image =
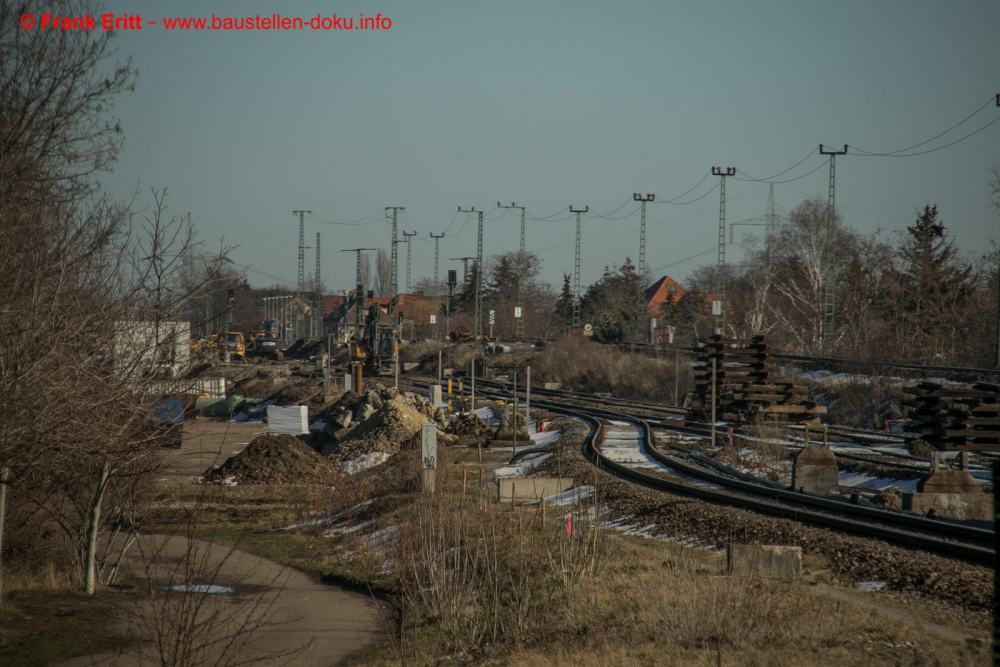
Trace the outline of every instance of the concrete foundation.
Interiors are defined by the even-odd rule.
[[[536,500],[568,490],[573,487],[573,478],[532,477],[528,478],[520,477],[498,478],[498,501],[510,501],[513,495],[515,500]]]
[[[402,372],[408,372],[412,371],[416,369],[420,366],[420,362],[404,362],[402,365]]]
[[[964,451],[960,456],[960,464],[961,468],[957,470],[940,467],[940,458],[935,454],[931,459],[931,470],[928,476],[918,482],[917,489],[918,493],[937,494],[981,494],[981,487],[968,471],[967,466],[967,455]]]
[[[994,521],[993,504],[993,494],[978,493],[903,493],[902,508],[924,515],[933,512],[933,516],[959,520],[977,520]]]
[[[548,390],[562,390],[562,383],[543,383],[543,389]]]
[[[801,578],[802,572],[802,550],[799,546],[747,545],[730,545],[727,554],[727,561],[728,571],[732,574],[754,576],[773,579],[794,580]]]
[[[817,445],[806,445],[795,458],[792,479],[792,490],[821,495],[835,495],[839,493],[839,472],[835,456],[828,448]]]

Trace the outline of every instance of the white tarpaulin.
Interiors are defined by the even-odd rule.
[[[299,435],[308,433],[308,406],[293,406],[287,407],[267,406],[268,433],[275,435],[280,434]]]

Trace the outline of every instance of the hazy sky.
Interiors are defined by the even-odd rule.
[[[456,208],[493,209],[498,201],[528,206],[528,220],[527,245],[544,260],[543,278],[559,287],[563,272],[572,272],[574,219],[561,212],[571,204],[617,218],[583,217],[583,284],[598,279],[604,266],[638,256],[639,214],[631,193],[639,191],[672,200],[699,182],[713,165],[737,167],[745,177],[764,178],[807,160],[777,180],[808,176],[775,186],[776,201],[786,212],[807,197],[826,196],[828,171],[818,143],[885,153],[923,142],[988,104],[954,132],[915,150],[927,150],[961,138],[1000,117],[992,98],[1000,91],[1000,1],[982,1],[566,2],[149,2],[114,0],[106,9],[160,22],[165,16],[330,16],[387,15],[393,26],[385,31],[167,31],[160,25],[120,32],[118,57],[131,55],[140,73],[136,90],[116,105],[127,139],[115,172],[101,179],[110,192],[123,198],[138,187],[147,206],[150,188],[168,188],[171,213],[191,213],[201,236],[214,245],[223,234],[254,285],[295,281],[298,225],[292,209],[307,209],[330,222],[373,221],[349,227],[307,220],[307,246],[322,232],[323,276],[331,291],[353,287],[355,257],[341,248],[389,246],[390,228],[381,214],[385,206],[405,206],[402,229],[449,234],[441,241],[442,271],[462,265],[445,259],[475,254],[476,225]],[[837,161],[837,200],[848,226],[891,234],[912,223],[916,207],[936,203],[945,224],[966,251],[982,250],[1000,235],[1000,219],[990,211],[987,167],[1000,161],[999,122],[953,147],[913,158],[862,157],[853,151]],[[697,263],[713,262],[718,222],[718,190],[689,205],[648,205],[647,265],[682,280]],[[727,179],[727,220],[733,223],[764,214],[768,185]],[[486,255],[518,248],[519,214],[492,209],[484,231]],[[423,239],[413,245],[413,280],[433,270],[433,244]],[[682,202],[695,199],[719,184],[710,176]],[[730,256],[738,260],[740,236],[762,229],[739,225]],[[316,255],[309,249],[306,270],[313,271]]]

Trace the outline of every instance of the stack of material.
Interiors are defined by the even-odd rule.
[[[716,362],[716,418],[731,421],[752,421],[759,417],[778,422],[800,424],[820,424],[820,415],[827,413],[825,407],[805,397],[805,388],[777,377],[768,365],[767,344],[763,336],[755,336],[749,340],[725,339],[714,335],[707,340],[699,342],[695,357],[695,395],[690,407],[697,417],[710,419],[712,407],[712,361]]]
[[[1000,451],[1000,385],[984,383],[960,385],[943,385],[935,382],[921,381],[916,386],[904,388],[903,392],[913,397],[905,402],[909,417],[919,424],[919,432],[923,440],[939,450]]]

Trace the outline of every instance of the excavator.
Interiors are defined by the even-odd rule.
[[[367,375],[371,376],[382,375],[392,375],[394,371],[394,366],[398,352],[397,330],[395,326],[379,324],[380,309],[378,305],[373,303],[369,308],[366,316],[362,339],[352,338],[349,345],[351,363],[362,364]]]

